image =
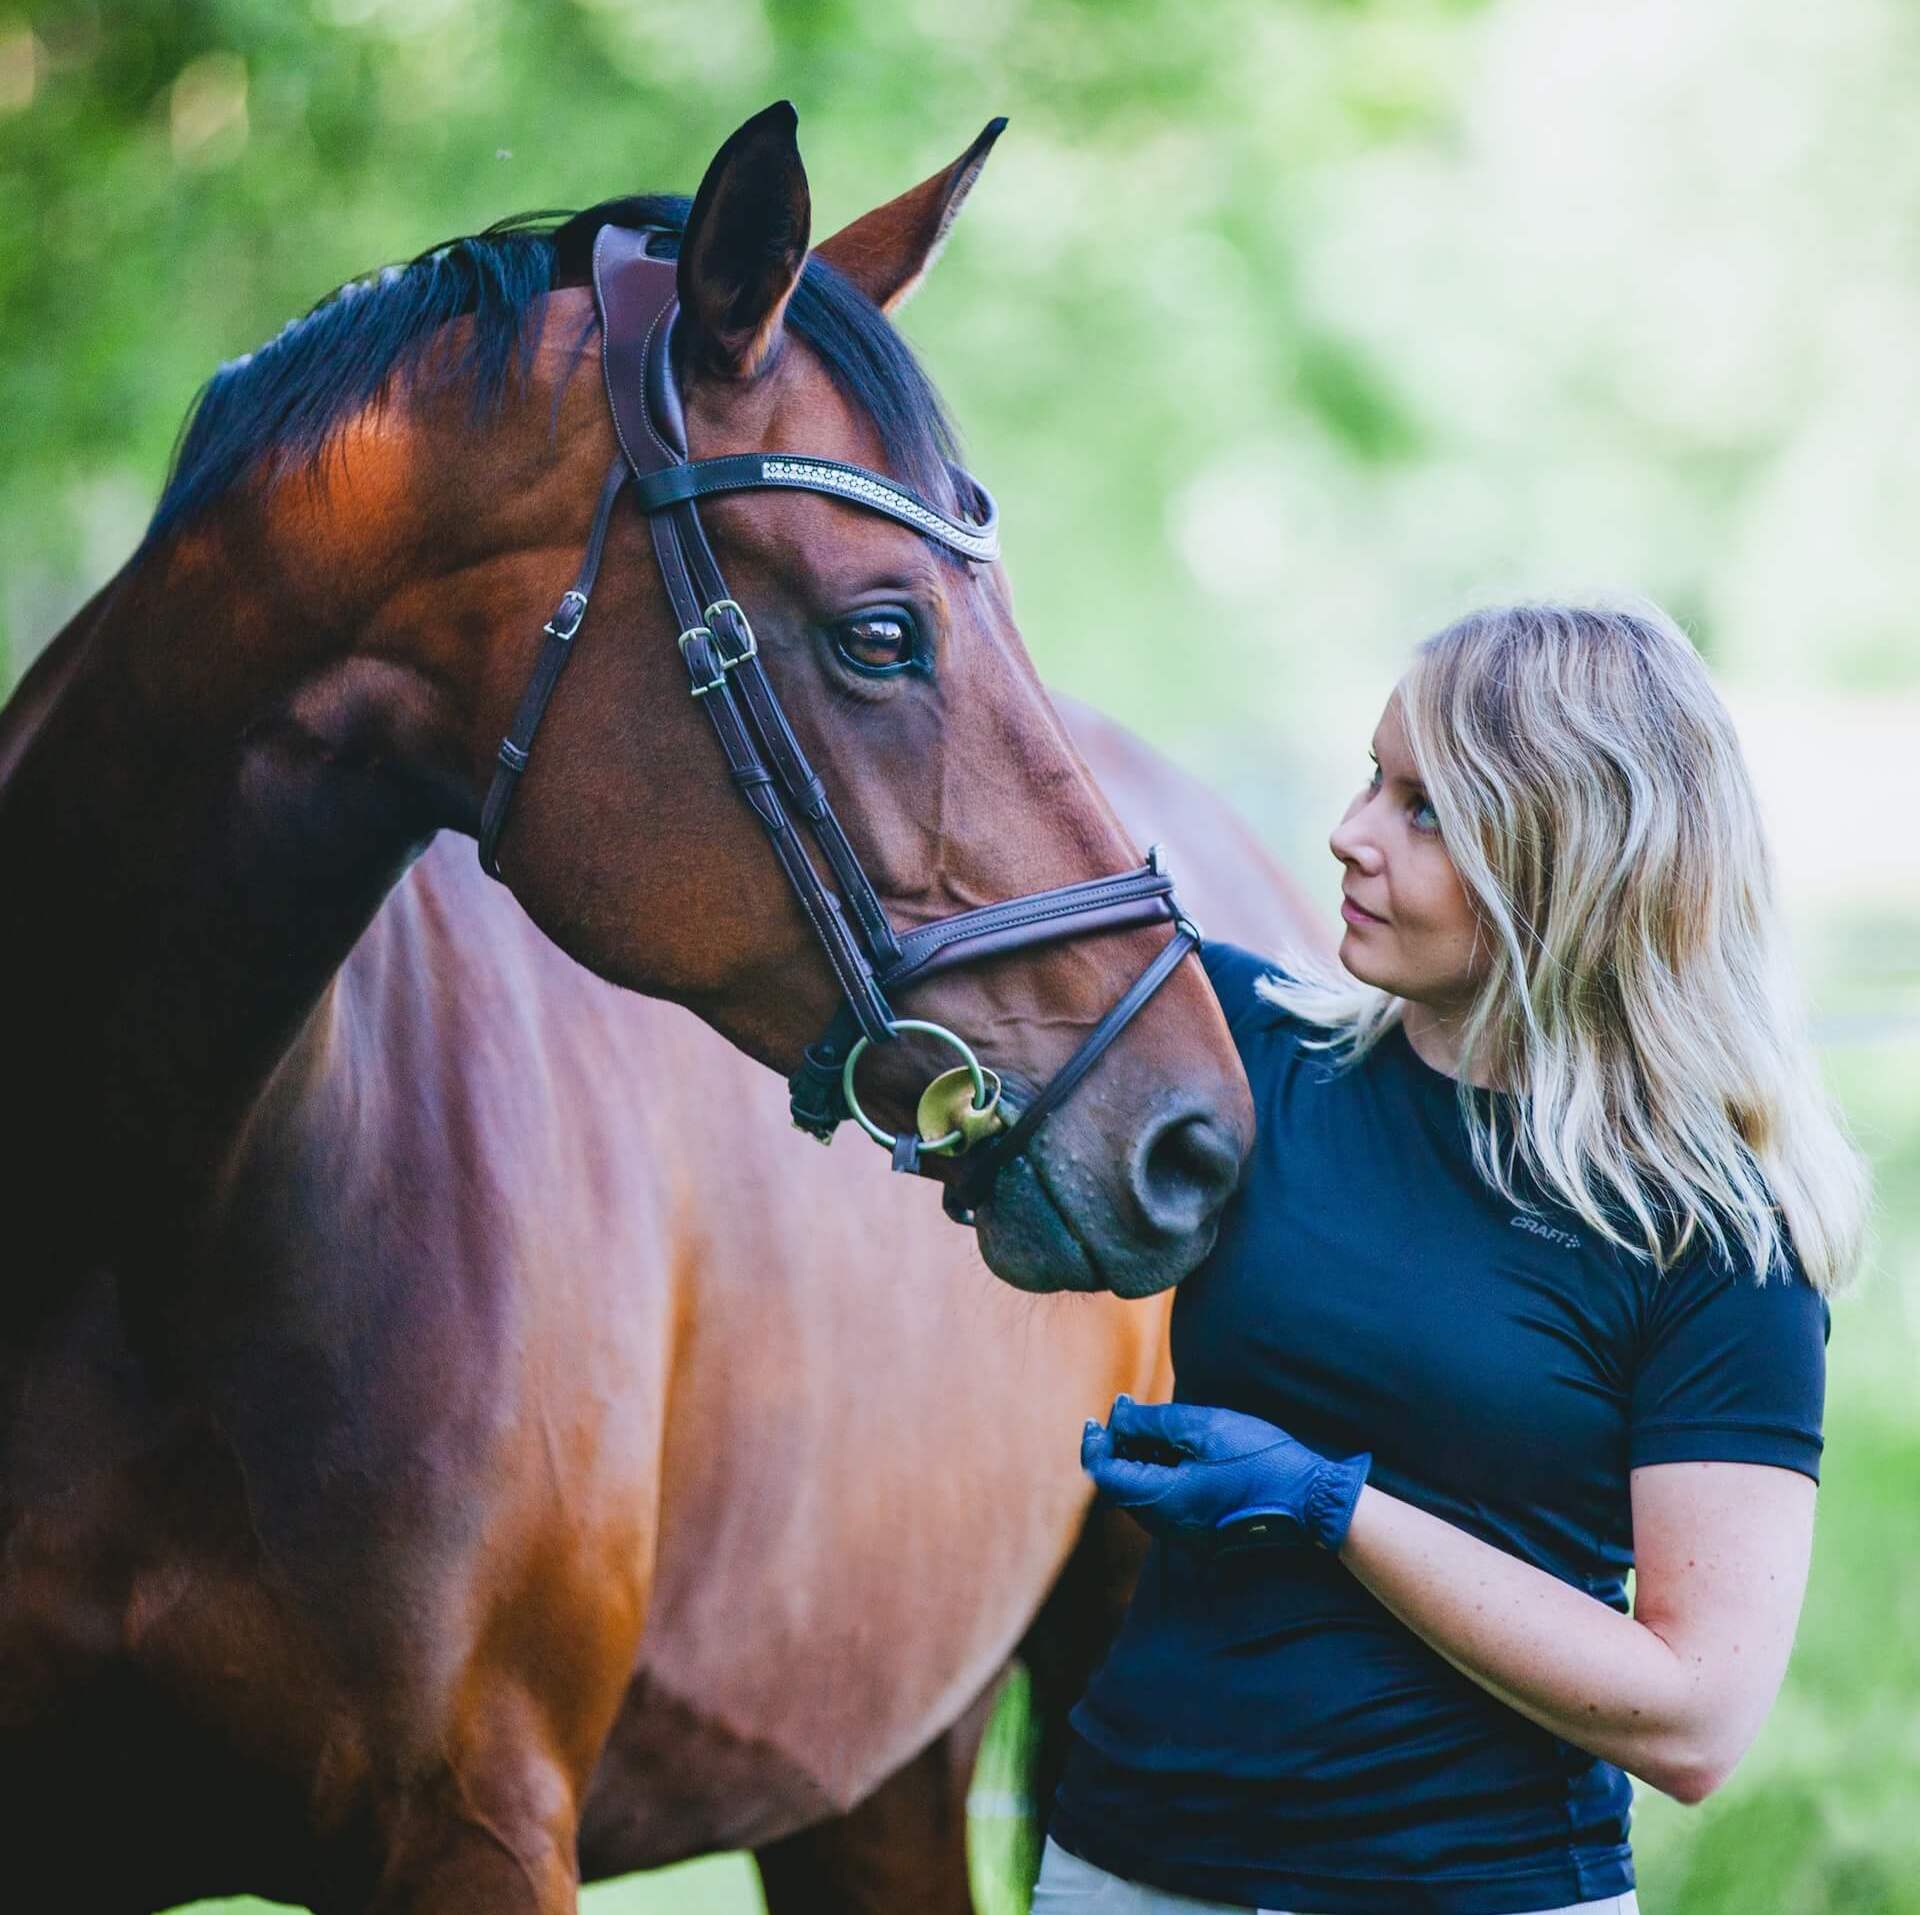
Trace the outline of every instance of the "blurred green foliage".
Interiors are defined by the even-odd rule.
[[[1908,104],[1920,86],[1920,12],[1891,0],[1698,0],[1571,7],[1533,0],[699,0],[0,0],[0,683],[130,548],[198,382],[348,278],[519,209],[578,205],[641,187],[692,188],[720,137],[772,96],[798,101],[821,234],[946,162],[995,111],[1013,122],[930,285],[906,317],[1002,502],[1025,630],[1043,667],[1223,780],[1295,858],[1317,857],[1326,794],[1358,767],[1360,730],[1411,641],[1477,599],[1528,591],[1641,590],[1675,609],[1729,676],[1798,697],[1891,696],[1919,723],[1920,467],[1906,423],[1920,389],[1920,184]],[[1920,919],[1918,876],[1898,886],[1902,931]]]
[[[1920,1508],[1915,1280],[1920,1268],[1920,887],[1904,774],[1920,729],[1920,455],[1920,246],[1920,11],[1895,0],[1610,0],[735,0],[0,0],[0,691],[135,543],[195,387],[346,279],[512,212],[695,183],[719,139],[772,97],[798,102],[820,235],[947,162],[995,112],[1013,122],[929,286],[905,318],[1001,501],[1026,633],[1047,675],[1106,704],[1225,787],[1306,873],[1360,766],[1366,731],[1409,643],[1474,600],[1526,591],[1643,590],[1687,620],[1730,690],[1769,813],[1836,1080],[1879,1168],[1884,1216],[1874,1276],[1835,1321],[1828,1477],[1805,1628],[1780,1709],[1731,1786],[1698,1812],[1645,1798],[1638,1830],[1648,1911],[1920,1912],[1920,1612],[1904,1554]],[[755,1906],[743,1864],[721,1861],[591,1894],[598,1915]]]

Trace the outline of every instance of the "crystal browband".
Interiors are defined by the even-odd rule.
[[[904,488],[867,469],[835,461],[782,454],[740,454],[671,465],[635,479],[635,491],[642,511],[652,514],[679,503],[723,492],[772,488],[808,490],[842,498],[889,517],[945,545],[972,561],[991,562],[999,555],[997,511],[991,498],[977,481],[969,480],[982,503],[983,515],[976,523],[954,519]]]

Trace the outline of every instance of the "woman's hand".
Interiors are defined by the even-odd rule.
[[[1137,1405],[1124,1394],[1116,1399],[1106,1427],[1090,1419],[1083,1432],[1082,1462],[1104,1499],[1127,1510],[1151,1532],[1209,1540],[1217,1547],[1293,1545],[1308,1541],[1335,1552],[1344,1539],[1372,1458],[1365,1454],[1337,1462],[1323,1458],[1272,1424],[1238,1412],[1189,1404]]]

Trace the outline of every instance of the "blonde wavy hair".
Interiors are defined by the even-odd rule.
[[[1729,714],[1686,636],[1658,609],[1532,604],[1476,611],[1422,644],[1397,691],[1406,735],[1447,851],[1478,913],[1492,962],[1460,1028],[1460,1099],[1480,1175],[1520,1207],[1523,1177],[1613,1243],[1666,1269],[1704,1240],[1722,1257],[1743,1259],[1762,1281],[1793,1256],[1822,1293],[1844,1284],[1859,1263],[1867,1203],[1867,1173],[1820,1081],[1772,895],[1771,865],[1752,788]],[[1326,1045],[1355,1061],[1402,1019],[1404,1000],[1304,960],[1261,988],[1275,1004],[1329,1030]],[[1509,1098],[1474,1097],[1474,1078],[1512,1092]]]

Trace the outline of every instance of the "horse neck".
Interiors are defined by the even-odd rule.
[[[145,551],[51,643],[0,720],[0,993],[11,1023],[8,1161],[25,1204],[52,1220],[61,1263],[107,1255],[95,1233],[117,1232],[151,1246],[216,1192],[234,1143],[268,1082],[289,1064],[344,957],[437,822],[418,794],[381,774],[374,751],[342,755],[297,723],[299,690],[349,664],[336,640],[287,606],[231,588],[243,554],[209,533],[190,548]]]

